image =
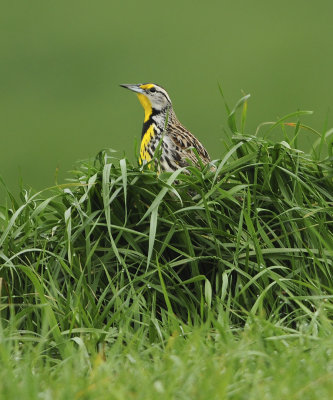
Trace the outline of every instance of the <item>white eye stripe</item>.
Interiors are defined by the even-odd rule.
[[[157,92],[163,94],[166,99],[167,99],[170,104],[171,102],[171,100],[168,94],[163,88],[159,87],[155,88],[157,89]]]

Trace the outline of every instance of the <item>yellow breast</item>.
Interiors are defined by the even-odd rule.
[[[154,128],[153,124],[151,125],[150,125],[146,132],[145,132],[141,142],[140,151],[140,157],[139,161],[140,165],[145,161],[147,162],[151,161],[151,156],[149,153],[148,148],[149,150],[151,140],[153,139],[155,135]]]

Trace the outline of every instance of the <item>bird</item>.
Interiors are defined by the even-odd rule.
[[[210,160],[209,154],[205,148],[195,136],[181,124],[174,111],[170,97],[166,90],[162,87],[153,83],[146,83],[142,84],[121,84],[120,86],[136,93],[141,104],[144,110],[144,119],[141,139],[139,165],[150,163],[157,148],[161,149],[160,159],[156,161],[158,170],[169,172],[173,172],[180,168],[188,166],[192,164],[200,166],[198,155],[203,165],[209,164]]]

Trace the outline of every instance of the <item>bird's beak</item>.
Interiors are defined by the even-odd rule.
[[[120,86],[135,92],[143,94],[144,93],[146,92],[140,87],[140,84],[121,84]]]

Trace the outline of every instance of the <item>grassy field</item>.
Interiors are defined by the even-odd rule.
[[[4,399],[153,399],[157,398],[196,399],[331,399],[333,388],[333,296],[332,275],[333,253],[333,208],[332,131],[321,133],[301,124],[302,111],[291,114],[273,124],[262,124],[253,135],[245,132],[247,99],[245,95],[231,111],[227,106],[231,134],[223,158],[214,162],[216,169],[191,167],[157,175],[152,169],[132,165],[126,158],[116,159],[111,151],[101,151],[93,162],[81,162],[73,172],[71,182],[33,194],[24,190],[18,200],[7,191],[7,204],[0,207],[0,314],[0,396]],[[297,150],[298,135],[304,130],[315,134],[311,155]],[[269,138],[278,129],[285,139],[275,143]],[[240,109],[240,121],[237,127],[235,114]]]

